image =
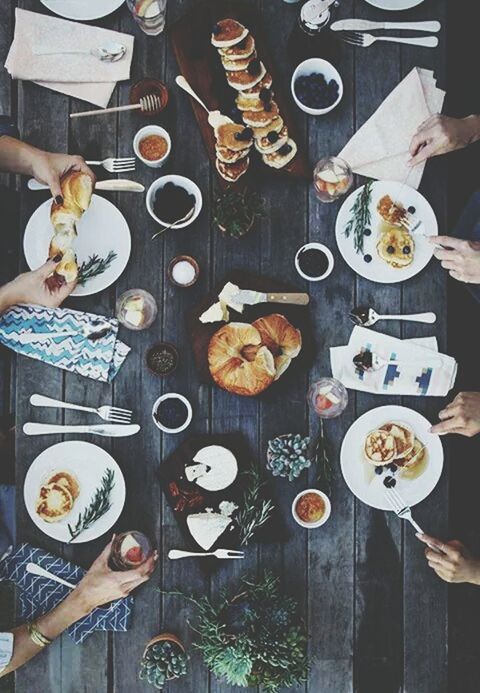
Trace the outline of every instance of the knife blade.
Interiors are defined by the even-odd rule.
[[[134,435],[140,431],[140,425],[136,424],[104,424],[82,425],[61,425],[42,423],[38,423],[26,422],[23,427],[23,432],[27,435],[59,434],[70,433],[82,434],[87,433],[108,437],[124,437]]]
[[[145,186],[137,182],[126,179],[109,179],[111,180],[97,181],[95,184],[95,190],[116,191],[139,192],[144,192]],[[46,190],[50,187],[45,184],[40,183],[33,178],[28,179],[27,187],[31,190]]]
[[[365,31],[373,29],[381,29],[386,30],[390,29],[419,31],[432,32],[438,32],[441,28],[441,23],[437,21],[403,22],[382,22],[359,19],[347,19],[334,22],[330,28],[334,31],[350,30]]]
[[[309,298],[308,294],[302,293],[277,293],[279,292],[266,293],[250,290],[241,290],[232,296],[232,301],[235,303],[247,305],[254,305],[260,303],[277,303],[303,305],[307,305],[309,302]]]

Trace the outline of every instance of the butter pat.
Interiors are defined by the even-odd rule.
[[[227,282],[227,283],[222,290],[219,295],[219,300],[224,303],[231,308],[240,313],[242,313],[244,308],[244,304],[233,302],[232,297],[240,291],[239,287],[231,282]]]
[[[224,302],[219,301],[208,308],[199,318],[200,322],[205,323],[212,323],[222,321],[229,321],[229,312]]]

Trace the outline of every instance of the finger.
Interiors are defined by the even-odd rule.
[[[141,585],[149,580],[149,575],[142,575],[137,577],[133,580],[126,581],[122,583],[124,589],[128,591],[129,593]]]
[[[148,578],[155,568],[156,564],[156,560],[152,554],[140,567],[126,571],[123,574],[126,582],[134,581],[141,577],[145,576]]]
[[[445,545],[442,541],[436,538],[429,535],[423,533],[417,532],[416,536],[420,541],[424,543],[428,546],[433,546],[439,549],[444,553],[447,553],[443,549]]]
[[[113,535],[111,540],[110,541],[104,548],[95,561],[95,563],[108,563],[108,559],[109,559],[113,542],[115,538],[115,535]]]
[[[424,120],[418,128],[416,132],[418,133],[422,131],[430,128],[439,118],[439,114],[433,114]]]
[[[408,163],[413,167],[418,165],[424,162],[428,159],[436,155],[438,150],[438,145],[433,141],[421,147],[416,155],[412,157]]]
[[[434,255],[438,260],[442,261],[446,261],[458,263],[461,257],[461,253],[458,251],[453,249],[449,249],[436,246],[433,251]]]
[[[434,572],[444,581],[450,584],[451,580],[448,574],[444,571],[440,569],[435,569],[437,568],[433,567]]]
[[[70,295],[77,285],[76,281],[73,282],[65,283],[58,288],[53,290],[52,295],[58,307],[69,295]]]
[[[448,419],[431,427],[430,432],[437,435],[443,435],[447,434],[458,433],[462,431],[463,427],[459,424],[457,416],[453,418]]]
[[[456,404],[455,401],[446,406],[443,410],[440,411],[438,415],[441,420],[445,420],[457,416],[461,413],[461,409],[460,405]]]
[[[440,235],[438,236],[429,236],[428,239],[430,243],[437,244],[452,249],[461,251],[467,249],[469,246],[468,241],[449,236]]]
[[[58,255],[48,260],[39,268],[35,271],[41,279],[46,280],[52,273],[55,269],[58,263],[61,259],[61,255]]]
[[[427,139],[425,133],[420,128],[417,132],[412,138],[409,148],[409,153],[412,158],[417,155],[419,151],[422,147],[426,145]]]
[[[441,262],[441,267],[449,271],[455,271],[459,269],[458,265],[454,262],[445,260]]]
[[[56,173],[53,172],[48,178],[46,182],[50,189],[53,198],[57,204],[63,204],[63,198],[60,180],[60,176]]]
[[[461,272],[454,270],[450,270],[449,273],[450,276],[457,281],[459,281],[463,283],[469,283],[467,278]]]
[[[427,548],[425,551],[425,555],[429,564],[432,564],[436,567],[440,567],[446,570],[450,569],[452,565],[451,562],[445,554],[441,554],[431,549]]]

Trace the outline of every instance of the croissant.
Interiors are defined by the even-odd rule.
[[[74,241],[77,235],[76,225],[90,204],[93,191],[93,182],[90,176],[82,172],[74,171],[66,173],[61,182],[63,201],[60,205],[54,201],[51,207],[50,216],[54,229],[54,234],[51,240],[49,251],[49,259],[61,254],[62,258],[55,270],[52,283],[58,282],[59,278],[68,283],[76,280],[78,273],[78,267],[73,246]]]

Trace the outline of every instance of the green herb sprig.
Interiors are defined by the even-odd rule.
[[[362,191],[357,197],[351,209],[351,216],[344,230],[345,236],[348,238],[353,235],[354,248],[357,253],[363,253],[364,245],[364,229],[369,226],[371,222],[371,212],[370,210],[372,181],[370,180],[365,185]]]
[[[264,203],[261,197],[256,192],[239,192],[229,189],[217,196],[214,204],[213,219],[222,232],[226,235],[235,238],[240,238],[248,232],[257,218],[264,216],[265,212]]]
[[[252,538],[257,529],[266,523],[271,517],[275,507],[273,503],[270,499],[265,499],[262,495],[262,491],[265,485],[261,478],[257,465],[253,464],[247,473],[250,478],[249,483],[245,490],[239,510],[236,515],[236,521],[239,527],[241,545],[247,545]]]
[[[325,438],[323,421],[320,417],[320,429],[318,434],[311,445],[310,458],[317,471],[316,482],[320,490],[330,497],[332,490],[333,472],[333,468],[329,453],[327,442]]]
[[[84,285],[87,280],[100,275],[104,273],[116,258],[117,254],[115,251],[111,250],[106,257],[102,258],[95,254],[92,255],[79,266],[77,282],[80,285]]]
[[[69,543],[79,536],[81,533],[89,528],[109,510],[111,506],[111,493],[115,483],[115,472],[111,469],[107,469],[102,478],[100,485],[96,490],[89,505],[79,516],[74,527],[68,524],[68,528],[70,535]]]

